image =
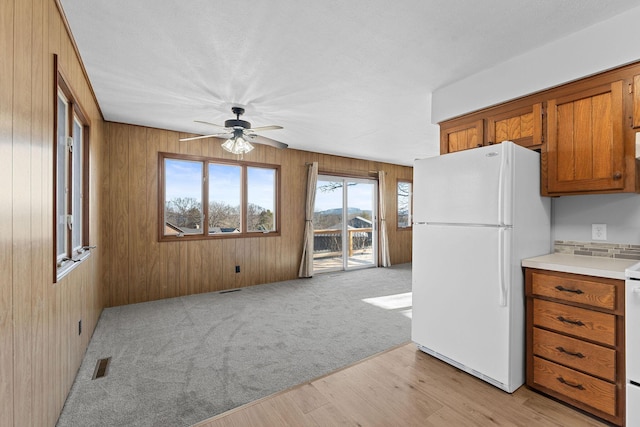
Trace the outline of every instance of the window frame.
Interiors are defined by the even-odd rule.
[[[53,204],[52,208],[53,216],[53,282],[56,283],[77,266],[90,255],[89,248],[90,237],[89,232],[89,211],[90,189],[89,183],[90,123],[89,117],[79,102],[66,77],[59,66],[57,55],[54,55],[53,116]],[[64,167],[65,196],[64,215],[72,218],[72,227],[65,226],[65,250],[58,254],[58,223],[60,215],[58,201],[59,192],[58,171],[60,166],[58,156],[61,142],[65,144],[65,162]],[[58,136],[58,119],[60,94],[65,99],[66,109],[64,141],[60,140]],[[80,156],[74,156],[74,152],[66,147],[67,139],[72,138],[76,143],[76,124],[79,124],[81,149]],[[80,191],[79,209],[75,209],[74,196]],[[79,169],[81,177],[79,183],[73,178]],[[80,218],[80,224],[74,226],[73,219]],[[81,243],[74,247],[74,241]],[[79,229],[80,236],[76,234]]]
[[[163,152],[158,152],[158,199],[157,220],[158,242],[166,242],[236,238],[247,238],[281,236],[281,165],[238,160],[234,160],[203,156]],[[165,165],[165,159],[189,161],[202,163],[202,214],[203,232],[199,234],[187,234],[165,235],[166,176]],[[210,163],[241,167],[241,228],[240,232],[218,233],[213,234],[209,233],[208,221],[209,213],[209,167]],[[248,182],[247,177],[247,171],[248,167],[274,170],[274,182],[275,231],[247,231]]]
[[[404,179],[398,178],[396,181],[395,193],[396,193],[395,201],[396,211],[396,229],[399,231],[408,230],[412,230],[413,208],[413,181],[409,179]],[[399,211],[400,207],[398,201],[399,191],[398,193],[398,188],[401,183],[406,183],[410,184],[410,191],[408,196],[409,200],[408,202],[409,206],[409,212],[408,225],[405,227],[401,227],[399,224]]]

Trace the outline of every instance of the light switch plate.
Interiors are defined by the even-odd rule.
[[[592,240],[596,240],[603,241],[607,239],[606,232],[606,224],[592,224]]]

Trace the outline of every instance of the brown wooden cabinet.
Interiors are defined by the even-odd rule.
[[[624,281],[527,268],[525,272],[526,300],[526,382],[527,386],[577,407],[616,425],[624,425],[625,401],[624,396],[625,378],[624,365]]]
[[[441,154],[497,143],[506,139],[541,153],[541,194],[547,196],[631,192],[640,192],[640,160],[636,158],[636,132],[640,132],[640,62],[638,62],[549,89],[452,119],[440,123],[441,135]]]
[[[537,104],[511,109],[502,109],[478,116],[474,116],[468,119],[456,120],[441,124],[440,131],[441,154],[475,148],[499,143],[505,140],[510,140],[517,144],[531,148],[539,148],[542,143],[542,102]]]
[[[484,137],[483,129],[484,129],[483,121],[481,120],[473,120],[468,123],[454,124],[455,125],[441,127],[440,132],[441,153],[443,151],[449,153],[478,147],[483,145]]]
[[[533,105],[492,115],[487,118],[487,136],[485,144],[489,145],[508,140],[525,147],[539,147],[542,143],[542,103],[537,103]]]
[[[623,121],[623,81],[617,81],[612,83],[591,88],[559,98],[549,100],[547,104],[547,170],[546,179],[548,194],[573,192],[623,190],[625,182],[625,163]]]

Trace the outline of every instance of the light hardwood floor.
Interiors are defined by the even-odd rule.
[[[508,394],[474,377],[419,351],[411,342],[312,381],[248,404],[199,423],[196,427],[266,426],[487,426],[604,426],[604,424],[567,406],[538,394],[523,386],[512,394]]]

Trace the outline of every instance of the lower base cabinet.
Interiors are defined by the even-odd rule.
[[[528,387],[565,402],[615,425],[625,426],[624,320],[624,281],[527,268],[525,272],[526,300],[526,338],[527,342],[526,361],[526,383]]]

